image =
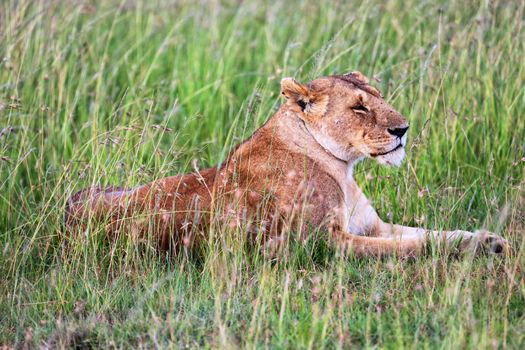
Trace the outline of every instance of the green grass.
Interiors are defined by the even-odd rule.
[[[461,1],[451,4],[428,1],[307,2],[203,1],[151,1],[94,2],[6,0],[0,6],[0,345],[105,348],[351,348],[523,348],[525,344],[525,256],[525,119],[525,3],[521,1]],[[262,124],[280,105],[279,82],[284,75],[304,80],[357,69],[373,78],[390,103],[410,120],[409,155],[400,169],[386,169],[366,160],[357,167],[355,176],[383,218],[407,225],[474,230],[482,227],[504,235],[514,248],[507,257],[458,255],[435,248],[416,260],[340,258],[322,239],[306,245],[292,244],[283,258],[275,262],[242,245],[239,239],[216,240],[196,256],[165,257],[124,239],[111,245],[103,242],[103,231],[92,230],[81,237],[67,237],[61,226],[66,197],[92,184],[130,186],[192,170],[194,160],[202,168],[222,161],[230,148]]]

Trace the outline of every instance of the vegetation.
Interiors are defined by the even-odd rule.
[[[525,344],[525,191],[525,64],[525,3],[521,1],[314,1],[261,2],[257,1],[92,1],[5,0],[0,5],[0,343],[6,346],[104,348],[451,348],[523,348]],[[131,186],[221,162],[234,145],[247,137],[273,113],[281,102],[278,83],[283,76],[293,76],[302,81],[357,69],[368,75],[391,103],[410,120],[408,158],[400,168],[385,168],[366,160],[354,173],[383,218],[407,225],[474,230],[482,227],[505,236],[513,247],[507,256],[459,254],[433,246],[425,256],[413,260],[341,258],[321,237],[304,244],[292,242],[280,259],[270,259],[242,244],[242,232],[233,232],[230,239],[212,239],[200,254],[161,255],[147,244],[137,244],[123,238],[111,245],[104,241],[103,227],[73,237],[61,228],[65,202],[73,192],[94,184]],[[209,236],[220,237],[225,229],[217,228]]]

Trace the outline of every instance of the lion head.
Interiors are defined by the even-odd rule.
[[[307,84],[302,84],[292,78],[284,78],[281,83],[282,94],[287,98],[287,106],[303,120],[307,129],[320,145],[336,157],[348,162],[366,157],[372,158],[383,164],[399,166],[405,155],[406,133],[408,129],[408,124],[405,118],[384,100],[379,91],[368,84],[368,80],[359,72],[354,72],[347,74],[324,77],[314,80]]]

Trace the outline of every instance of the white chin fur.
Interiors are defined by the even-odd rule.
[[[387,154],[385,155],[375,157],[376,160],[381,164],[392,166],[400,166],[406,154],[404,147],[401,147],[395,151]]]

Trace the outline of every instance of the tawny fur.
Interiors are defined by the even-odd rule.
[[[383,99],[378,90],[368,84],[367,80],[359,71],[340,76],[323,77],[304,85],[291,78],[283,79],[281,85],[282,93],[287,100],[271,118],[247,140],[236,147],[222,165],[193,173],[165,178],[133,189],[93,188],[79,192],[68,201],[66,213],[66,226],[71,230],[86,226],[89,222],[105,224],[108,235],[113,236],[117,232],[152,238],[161,249],[178,249],[182,245],[191,246],[203,239],[212,219],[233,228],[242,228],[243,233],[267,246],[279,245],[292,231],[304,236],[314,228],[329,232],[334,242],[344,250],[360,255],[384,255],[388,254],[413,255],[421,252],[429,238],[438,239],[448,242],[459,239],[463,248],[474,248],[482,244],[497,252],[503,251],[507,244],[503,238],[486,232],[476,233],[458,230],[441,232],[384,223],[378,216],[352,177],[352,170],[355,163],[364,158],[373,158],[383,164],[399,165],[405,154],[406,135],[401,130],[408,128],[407,120]]]

